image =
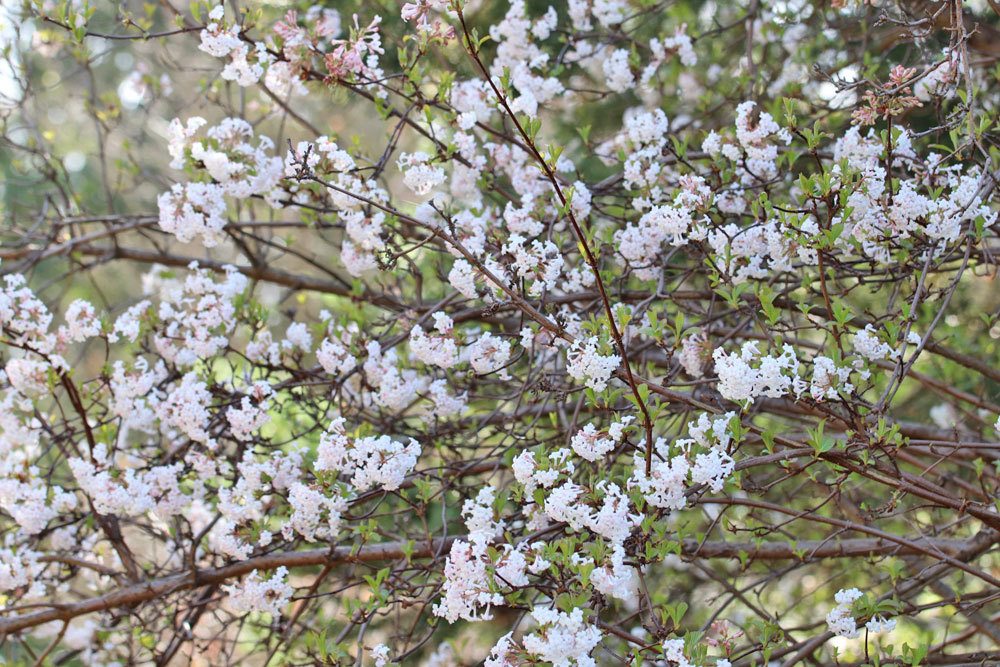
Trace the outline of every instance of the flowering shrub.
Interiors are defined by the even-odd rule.
[[[5,664],[289,664],[487,666],[906,664],[999,663],[1000,300],[997,296],[1000,18],[993,3],[625,0],[505,1],[153,3],[32,0],[7,9],[0,83],[4,167],[0,326],[0,653]]]

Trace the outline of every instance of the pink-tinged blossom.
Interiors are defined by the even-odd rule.
[[[362,28],[358,22],[358,15],[353,15],[352,39],[331,41],[332,49],[324,56],[329,78],[334,79],[344,79],[352,76],[373,81],[381,79],[383,75],[377,57],[385,52],[382,47],[380,29],[381,17],[376,15],[366,27]],[[377,95],[384,98],[385,93],[380,90]]]
[[[624,563],[625,555],[624,549],[620,545],[616,545],[609,559],[603,564],[599,564],[590,575],[590,580],[595,590],[607,596],[620,599],[626,602],[634,602],[638,600],[639,588],[639,579],[635,568]]]
[[[483,375],[495,373],[499,371],[498,376],[502,379],[506,379],[506,373],[503,369],[510,359],[511,349],[510,343],[495,336],[487,330],[465,350],[472,368],[477,374]]]
[[[460,356],[459,350],[452,332],[451,319],[442,313],[435,313],[435,325],[436,333],[426,333],[421,325],[416,325],[411,329],[409,337],[410,354],[412,358],[422,363],[448,369],[458,363]]]
[[[403,182],[415,195],[424,196],[430,193],[434,188],[443,183],[446,177],[444,170],[431,162],[431,156],[421,151],[411,153],[402,153],[397,162],[397,166],[403,174]]]
[[[159,212],[159,225],[165,231],[176,236],[181,243],[189,243],[199,236],[206,247],[214,247],[222,240],[224,228],[227,222],[223,187],[213,183],[195,183],[175,183],[169,191],[160,195],[157,200]]]
[[[208,430],[210,416],[209,409],[212,399],[206,384],[192,371],[182,377],[180,382],[176,384],[168,391],[165,399],[156,406],[156,413],[165,429],[175,429],[188,438],[211,447],[215,447],[215,442]]]
[[[319,487],[312,487],[301,482],[295,482],[289,487],[288,502],[292,511],[281,533],[287,539],[292,539],[296,532],[309,541],[327,541],[336,539],[340,530],[343,513],[348,509],[347,500],[338,488],[329,494]]]
[[[458,259],[454,263],[448,275],[448,281],[458,292],[467,298],[472,299],[476,298],[478,294],[475,282],[476,275],[471,265],[465,259]]]
[[[213,356],[222,350],[228,343],[228,337],[234,329],[236,312],[235,297],[245,291],[248,280],[232,266],[224,267],[224,280],[215,281],[212,274],[193,263],[189,267],[189,272],[182,283],[164,283],[158,313],[160,324],[154,337],[154,342],[159,353],[163,358],[180,366],[191,366],[199,360]]]
[[[4,368],[7,380],[14,389],[24,396],[29,397],[37,397],[48,391],[49,370],[53,367],[48,362],[42,359],[29,357],[20,357],[9,360]]]
[[[45,588],[39,577],[44,568],[44,563],[39,562],[40,553],[25,547],[14,544],[14,534],[9,534],[5,537],[3,546],[0,546],[0,592],[7,593],[22,587],[30,587],[30,594],[36,596],[44,594]]]
[[[239,405],[229,408],[225,414],[233,437],[241,441],[250,441],[258,430],[270,421],[268,410],[270,406],[268,398],[274,393],[268,382],[260,381],[255,383],[249,388],[248,393],[241,398]]]
[[[681,366],[688,375],[694,378],[701,378],[704,374],[704,368],[707,361],[711,358],[712,348],[705,333],[699,330],[692,333],[684,338],[681,344],[681,350],[677,358]]]
[[[62,331],[62,336],[69,342],[81,342],[98,335],[101,330],[101,323],[92,304],[84,300],[79,299],[72,302],[67,308],[65,317],[66,321],[65,327]]]

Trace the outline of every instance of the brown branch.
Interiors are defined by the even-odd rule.
[[[219,568],[180,572],[121,588],[102,595],[74,603],[57,605],[53,608],[0,620],[0,637],[55,620],[68,620],[78,616],[124,606],[140,604],[178,592],[225,582],[250,573],[255,570],[262,571],[275,569],[282,566],[290,568],[357,562],[368,562],[400,559],[406,556],[407,542],[388,542],[382,544],[354,547],[341,547],[269,554]],[[430,544],[414,545],[410,557],[419,558],[434,557],[449,547],[456,537],[434,539]]]
[[[66,621],[79,616],[119,607],[136,605],[179,592],[222,583],[243,576],[255,570],[264,571],[282,567],[293,568],[315,566],[331,567],[345,563],[368,562],[395,560],[406,557],[406,542],[388,542],[383,544],[364,546],[358,549],[348,546],[269,554],[219,568],[177,573],[132,585],[89,599],[7,619],[0,620],[0,637],[56,620]],[[962,554],[970,542],[961,540],[918,538],[912,541],[903,541],[890,537],[870,539],[814,540],[792,543],[775,541],[762,543],[717,541],[702,543],[694,539],[685,540],[681,546],[683,555],[693,558],[724,559],[738,558],[742,555],[752,560],[766,560],[840,558],[881,555],[923,555]],[[454,541],[466,537],[462,535],[435,539],[429,543],[413,544],[410,558],[435,558],[449,549]]]

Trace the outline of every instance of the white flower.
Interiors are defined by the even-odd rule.
[[[224,68],[221,74],[223,79],[234,81],[241,86],[248,86],[258,81],[264,73],[264,66],[270,63],[273,59],[262,42],[255,43],[252,53],[248,44],[241,39],[239,25],[225,26],[222,22],[225,15],[221,4],[213,9],[209,16],[211,20],[201,32],[199,49],[213,56],[221,58],[229,57],[230,61]]]
[[[288,502],[293,511],[282,531],[283,535],[286,539],[292,539],[294,533],[300,533],[307,541],[336,539],[340,527],[342,513],[348,509],[347,500],[336,491],[330,498],[318,488],[314,488],[297,481],[289,487]]]
[[[345,375],[356,367],[357,361],[350,352],[344,340],[336,338],[325,338],[321,343],[316,355],[320,364],[327,373],[336,376]]]
[[[512,639],[512,633],[508,633],[500,638],[485,661],[483,667],[513,667],[516,663],[510,654],[514,651],[514,647]]]
[[[307,353],[311,351],[313,342],[312,337],[306,324],[299,322],[290,323],[286,330],[285,339],[282,346],[286,349],[292,349],[297,348],[301,351]]]
[[[868,324],[865,328],[856,332],[853,337],[853,343],[855,352],[866,359],[873,361],[879,361],[885,359],[893,354],[894,350],[888,344],[884,343],[878,338],[872,325]]]
[[[448,281],[459,293],[468,298],[473,299],[477,297],[477,290],[475,284],[475,275],[472,265],[464,259],[458,259],[454,263],[448,275]]]
[[[527,567],[527,561],[522,550],[514,548],[511,544],[501,545],[502,552],[495,566],[496,575],[502,582],[512,587],[524,587],[529,585],[529,580],[526,573]]]
[[[86,301],[78,299],[74,301],[66,308],[66,338],[73,342],[80,342],[97,335],[100,333],[100,321],[97,316],[93,305]]]
[[[692,67],[697,64],[697,56],[694,52],[691,39],[686,33],[686,25],[678,28],[673,35],[668,37],[663,40],[663,46],[665,50],[676,52],[682,64],[688,67]]]
[[[620,357],[616,355],[602,355],[598,353],[598,341],[597,337],[591,337],[586,342],[574,341],[569,351],[569,362],[567,366],[567,371],[571,377],[579,381],[584,381],[587,386],[596,391],[603,391],[612,375],[621,363]]]
[[[48,372],[51,368],[51,364],[44,360],[35,358],[20,357],[9,360],[4,368],[7,379],[12,387],[21,394],[29,397],[38,396],[46,392],[48,387]]]
[[[625,552],[621,545],[616,545],[613,551],[609,562],[599,566],[591,573],[590,580],[595,590],[605,595],[629,602],[638,600],[639,580],[635,568],[624,563]]]
[[[445,582],[439,603],[435,604],[432,610],[435,615],[454,623],[460,618],[468,621],[491,620],[490,608],[495,605],[502,605],[504,600],[502,594],[490,592],[484,555],[485,546],[474,545],[462,540],[456,540],[452,545],[444,570]]]
[[[195,116],[188,119],[186,123],[182,123],[179,118],[172,119],[168,127],[168,152],[172,159],[170,166],[174,169],[183,169],[185,162],[185,153],[200,128],[208,122],[203,118]]]
[[[30,586],[34,595],[44,594],[44,586],[38,579],[45,567],[45,563],[39,563],[38,558],[42,555],[26,547],[19,547],[14,544],[14,534],[9,532],[4,541],[4,546],[0,548],[0,592],[6,593],[25,586]]]
[[[210,21],[200,33],[200,40],[199,49],[215,57],[226,57],[234,50],[240,48],[242,43],[239,37],[239,25],[234,25],[227,27],[220,23],[224,17],[224,7],[220,3],[209,14]]]
[[[416,398],[418,393],[426,388],[427,378],[418,375],[413,369],[399,369],[396,349],[391,349],[383,355],[378,341],[370,341],[366,347],[368,357],[363,365],[364,372],[371,384],[379,390],[372,398],[375,403],[393,410],[401,410],[408,405]]]
[[[197,236],[201,236],[203,244],[207,247],[214,247],[223,239],[222,231],[226,224],[226,206],[223,187],[212,183],[177,183],[169,191],[158,196],[159,224],[163,230],[176,236],[178,240],[184,243],[191,242]]]
[[[718,156],[721,150],[721,138],[719,134],[713,130],[708,133],[701,146],[703,152],[707,153],[713,158]]]
[[[287,61],[277,61],[268,67],[265,75],[264,84],[268,89],[282,99],[288,98],[292,95],[305,95],[309,92],[291,63]]]
[[[852,367],[837,367],[832,359],[821,355],[813,358],[813,373],[810,385],[810,394],[815,400],[836,399],[839,395],[839,390],[849,394],[854,388],[852,384],[847,381],[852,371]]]
[[[484,375],[500,371],[498,376],[503,380],[509,377],[504,369],[510,358],[511,348],[510,342],[494,336],[487,331],[468,347],[466,351],[471,367],[477,374]]]
[[[248,396],[243,396],[239,405],[228,409],[226,415],[233,437],[241,441],[248,441],[252,439],[254,433],[271,420],[268,413],[269,403],[267,399],[273,392],[269,384],[263,381],[253,383]]]
[[[144,471],[128,468],[115,477],[110,471],[118,466],[109,460],[106,446],[102,443],[93,451],[93,462],[75,458],[69,459],[69,465],[77,482],[93,503],[94,509],[102,514],[125,516],[137,516],[154,510],[162,519],[181,513],[188,504],[188,497],[180,491],[178,475],[183,466],[179,463],[163,466],[156,466]]]
[[[627,416],[611,425],[606,433],[598,432],[593,424],[588,424],[574,435],[571,441],[572,449],[576,454],[589,461],[596,461],[612,451],[624,436],[625,427],[634,420],[634,416]]]
[[[735,464],[731,456],[717,448],[712,448],[708,452],[696,454],[694,465],[691,470],[691,481],[695,484],[706,483],[714,493],[721,492],[725,482],[734,470]]]
[[[292,587],[285,582],[288,572],[287,568],[280,566],[268,580],[262,580],[256,569],[240,583],[223,586],[223,591],[229,595],[229,604],[237,613],[264,612],[276,616],[281,614],[283,607],[287,604],[293,593]]]
[[[723,348],[717,348],[713,353],[717,373],[719,377],[718,390],[724,398],[737,402],[752,400],[760,395],[775,398],[783,396],[793,388],[793,380],[797,375],[799,364],[794,351],[789,345],[784,345],[781,356],[761,356],[754,341],[747,341],[743,345],[739,354],[726,352]]]
[[[135,341],[139,334],[141,329],[141,325],[140,318],[148,313],[151,303],[147,300],[143,300],[129,308],[116,319],[113,331],[109,336],[110,342],[118,342],[119,338],[124,338],[131,342]]]
[[[433,403],[433,410],[431,414],[435,417],[443,419],[461,414],[467,409],[467,393],[456,395],[449,392],[447,380],[443,379],[438,379],[431,382],[428,388],[428,394],[430,399]]]
[[[385,644],[378,644],[371,651],[374,663],[374,667],[386,667],[391,663],[390,650]]]
[[[706,359],[706,354],[711,348],[706,334],[699,329],[683,339],[681,346],[681,351],[678,357],[678,361],[687,374],[694,378],[701,378],[704,373],[703,369]]]
[[[596,663],[590,654],[602,640],[602,632],[596,627],[585,623],[583,619],[583,611],[577,608],[568,613],[545,607],[537,607],[530,613],[540,626],[537,631],[525,636],[522,641],[525,651],[540,661],[552,663],[554,667],[569,667],[573,665],[580,667],[594,667]]]
[[[687,480],[691,467],[685,455],[670,456],[665,441],[658,439],[655,447],[664,456],[663,460],[654,457],[649,476],[646,475],[643,456],[639,451],[635,454],[633,474],[629,481],[629,488],[639,488],[648,503],[656,507],[675,510],[683,509],[687,504],[685,493]],[[643,449],[642,442],[639,449]]]
[[[519,277],[529,282],[528,292],[530,296],[540,296],[545,289],[553,289],[556,285],[564,264],[562,254],[555,244],[547,240],[534,240],[529,244],[526,238],[516,233],[511,235],[501,250],[514,256],[513,267]]]
[[[587,526],[590,530],[606,539],[611,543],[617,545],[623,544],[634,528],[641,523],[644,515],[630,512],[632,508],[628,497],[617,484],[602,480],[596,484],[596,488],[603,493],[602,503],[598,510],[587,517]]]
[[[836,605],[827,615],[826,620],[830,631],[839,636],[850,638],[858,637],[859,632],[856,621],[851,612],[853,603],[864,595],[857,588],[841,589],[835,596]]]
[[[387,435],[358,438],[352,441],[347,438],[343,426],[344,418],[337,418],[321,437],[317,453],[316,469],[320,471],[332,471],[352,475],[351,483],[357,490],[362,491],[378,486],[388,491],[399,489],[407,474],[412,471],[421,452],[420,444],[411,438],[407,445],[393,440]]]
[[[611,91],[619,93],[623,93],[632,88],[635,84],[635,78],[631,71],[629,60],[629,51],[625,49],[617,49],[605,58],[602,65],[606,84]]]
[[[663,644],[664,655],[667,660],[677,667],[693,667],[692,664],[684,653],[684,641],[680,639],[665,640]]]
[[[552,489],[546,497],[544,507],[545,514],[554,521],[567,523],[572,530],[580,530],[589,524],[591,512],[589,507],[579,499],[583,492],[583,488],[571,481],[567,481]]]
[[[571,210],[578,221],[581,221],[591,214],[592,206],[592,194],[586,185],[583,181],[578,180],[573,183],[572,190],[572,199],[570,204]]]
[[[529,450],[524,450],[513,459],[512,466],[512,470],[517,481],[526,487],[526,491],[530,494],[537,485],[533,475],[537,469],[537,464],[534,453]]]
[[[155,432],[156,414],[152,407],[158,398],[149,394],[156,384],[166,379],[168,375],[165,365],[162,360],[157,362],[156,366],[150,371],[148,361],[143,357],[137,357],[132,372],[127,371],[124,364],[120,359],[115,362],[110,383],[112,395],[109,407],[114,415],[122,419],[123,425],[148,433]]]
[[[446,175],[443,169],[431,164],[431,156],[421,151],[411,153],[402,153],[397,162],[397,166],[403,173],[404,184],[415,194],[422,196],[427,195],[433,189],[445,181]]]
[[[887,619],[882,616],[874,616],[865,624],[869,632],[874,633],[890,632],[896,628],[896,619]]]
[[[452,368],[459,360],[459,351],[454,338],[450,335],[451,327],[449,327],[446,335],[427,335],[421,325],[415,325],[410,332],[409,343],[411,357],[420,362],[445,369]]]
[[[193,371],[184,375],[180,383],[174,386],[165,399],[156,406],[156,413],[164,426],[177,429],[192,440],[214,447],[214,441],[207,430],[210,414],[208,409],[211,403],[211,395],[206,385]]]
[[[157,352],[167,361],[183,367],[191,366],[202,360],[215,356],[229,343],[228,336],[234,328],[236,312],[235,297],[243,292],[247,285],[247,279],[232,266],[225,266],[225,279],[216,283],[209,270],[199,269],[196,262],[188,266],[191,271],[182,283],[175,281],[164,281],[161,286],[161,301],[158,313],[161,324],[154,338]]]

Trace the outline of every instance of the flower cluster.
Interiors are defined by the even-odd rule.
[[[629,487],[638,489],[649,504],[655,507],[671,510],[682,510],[688,505],[688,491],[692,485],[705,484],[714,492],[719,493],[735,468],[735,463],[729,451],[738,441],[733,437],[732,428],[736,413],[727,413],[713,420],[703,413],[698,420],[687,424],[691,438],[677,440],[672,448],[662,437],[655,444],[656,457],[647,473],[641,453],[635,453],[633,476],[629,479]]]
[[[269,579],[262,579],[256,569],[239,584],[224,586],[223,590],[228,594],[228,603],[236,612],[263,612],[277,617],[293,595],[293,588],[285,582],[288,574],[287,568],[279,567]]]
[[[567,373],[576,380],[584,382],[587,386],[596,391],[604,391],[612,375],[621,363],[621,358],[617,355],[603,355],[599,353],[599,341],[596,337],[592,337],[583,342],[577,340],[571,346],[568,353]]]
[[[550,662],[557,667],[568,667],[573,664],[579,667],[593,667],[598,663],[589,655],[601,640],[603,633],[596,627],[585,622],[582,610],[577,608],[570,613],[562,612],[552,608],[537,607],[530,613],[540,627],[538,631],[527,635],[522,640],[525,652],[536,659],[546,662]]]
[[[329,429],[320,439],[316,469],[320,471],[330,471],[351,476],[351,485],[361,491],[378,486],[388,491],[398,489],[408,474],[414,467],[421,452],[420,444],[411,438],[407,445],[393,440],[388,436],[348,438],[344,428],[344,418],[338,417],[332,423]]]
[[[5,658],[95,664],[235,663],[262,654],[287,663],[594,666],[606,662],[698,667],[773,662],[909,664],[963,654],[996,661],[981,641],[995,550],[998,313],[994,292],[997,222],[995,23],[979,3],[964,3],[957,26],[942,5],[850,0],[694,4],[626,0],[508,1],[410,0],[380,17],[364,2],[330,8],[304,0],[191,3],[182,16],[162,2],[138,16],[76,1],[23,3],[0,53],[5,161],[0,299],[0,608]],[[918,618],[922,635],[903,646],[842,640],[892,630],[903,608]],[[811,622],[809,596],[836,598],[822,628]],[[920,602],[933,570],[937,603]]]
[[[202,140],[197,140],[197,132],[207,123],[203,118],[193,117],[185,125],[175,118],[169,126],[170,142],[168,149],[172,157],[171,166],[178,170],[187,166],[204,172],[210,182],[196,181],[176,184],[158,198],[160,228],[187,243],[200,236],[206,247],[213,247],[221,241],[226,223],[226,205],[224,195],[241,200],[257,195],[267,196],[274,203],[278,195],[276,189],[283,172],[280,158],[269,156],[274,145],[268,137],[262,137],[253,145],[254,131],[248,122],[237,118],[228,118],[208,130]]]
[[[201,32],[199,49],[217,58],[230,58],[221,73],[223,79],[236,82],[240,86],[250,86],[257,82],[264,74],[265,68],[274,60],[263,42],[252,43],[253,48],[241,38],[241,27],[236,24],[226,25],[224,6],[220,4],[211,10],[208,17],[210,21]]]
[[[613,450],[616,445],[621,442],[624,437],[627,426],[634,421],[634,416],[629,415],[614,423],[604,432],[598,432],[594,424],[589,423],[573,437],[571,443],[574,453],[588,461],[597,461]]]
[[[854,638],[859,636],[860,630],[854,617],[852,610],[855,603],[864,597],[863,593],[855,588],[850,589],[841,589],[835,596],[836,605],[827,615],[826,620],[829,630],[836,635],[847,638]],[[866,624],[867,631],[871,633],[891,632],[895,627],[896,623],[895,619],[887,620],[882,616],[876,616],[872,617]]]

